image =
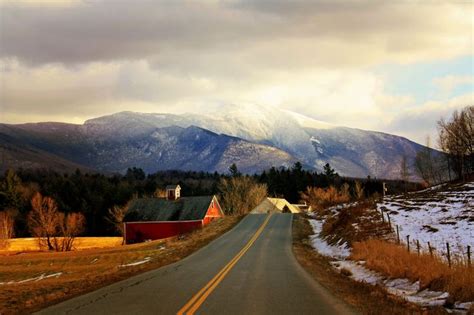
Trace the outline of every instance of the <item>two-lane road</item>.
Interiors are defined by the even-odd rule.
[[[41,314],[173,314],[181,313],[214,314],[346,314],[352,313],[342,301],[336,299],[317,283],[302,269],[293,256],[291,248],[291,239],[292,214],[274,214],[270,215],[248,215],[233,229],[192,255],[176,263],[125,280],[43,310]]]

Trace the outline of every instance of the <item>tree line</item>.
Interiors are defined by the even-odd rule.
[[[260,174],[250,175],[242,175],[234,164],[226,174],[199,172],[164,171],[146,175],[141,168],[129,168],[124,175],[109,175],[84,173],[78,170],[71,174],[62,174],[49,170],[9,170],[0,177],[0,227],[11,225],[7,223],[13,220],[15,229],[1,228],[1,233],[5,234],[4,238],[10,238],[14,234],[17,238],[35,235],[35,228],[30,225],[33,220],[30,214],[38,202],[34,198],[41,198],[53,204],[56,213],[54,217],[50,234],[68,234],[74,228],[82,234],[90,236],[102,236],[120,233],[120,224],[117,224],[117,217],[123,216],[124,208],[131,199],[142,197],[162,196],[164,187],[169,184],[179,184],[182,188],[182,196],[217,195],[233,194],[232,200],[243,199],[241,204],[225,204],[225,210],[231,214],[241,214],[251,209],[263,196],[282,197],[293,203],[299,202],[302,193],[309,187],[323,188],[333,186],[339,188],[347,183],[350,194],[355,194],[356,181],[363,186],[366,196],[382,192],[382,182],[371,178],[360,180],[340,177],[327,163],[322,173],[305,170],[298,161],[290,168],[273,168]],[[83,227],[71,225],[74,221],[78,225],[83,224]],[[398,184],[394,181],[391,185],[396,188]],[[36,234],[40,234],[36,228]]]
[[[437,122],[438,132],[437,145],[442,152],[436,152],[431,149],[431,139],[428,137],[426,141],[426,146],[418,152],[414,162],[415,169],[417,173],[424,181],[428,185],[438,184],[446,181],[457,180],[465,180],[473,177],[474,170],[474,106],[467,106],[460,111],[454,111],[449,119],[442,118]]]

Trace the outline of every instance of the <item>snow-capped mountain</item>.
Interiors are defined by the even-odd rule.
[[[251,104],[220,106],[217,110],[199,114],[173,114],[122,112],[89,120],[82,125],[47,123],[0,126],[0,134],[7,132],[25,144],[50,153],[73,162],[100,170],[121,171],[132,166],[140,167],[149,172],[165,169],[224,171],[234,162],[245,172],[257,172],[272,166],[288,166],[298,159],[305,167],[320,170],[324,164],[329,162],[341,175],[359,177],[398,178],[401,158],[405,156],[412,161],[422,146],[402,137],[381,133],[331,125],[296,113],[267,106],[256,106]]]
[[[70,125],[50,123],[41,123],[12,126],[0,124],[0,150],[12,157],[1,167],[20,167],[27,168],[50,167],[57,170],[75,170],[74,166],[108,172],[124,172],[128,167],[137,166],[150,173],[160,170],[185,170],[226,172],[232,163],[236,163],[242,172],[253,173],[272,167],[288,167],[296,161],[290,154],[271,146],[254,143],[230,136],[219,134],[194,126],[184,128],[175,125],[166,127],[140,128],[134,122],[124,126],[110,126]],[[19,149],[37,153],[35,156],[22,153]],[[43,165],[38,165],[39,156],[43,156]],[[69,165],[63,166],[57,162],[69,161]]]

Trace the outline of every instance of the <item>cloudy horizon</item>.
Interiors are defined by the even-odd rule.
[[[219,104],[251,103],[293,111],[330,124],[393,133],[423,144],[427,135],[435,137],[437,120],[473,103],[474,72],[473,59],[473,5],[471,1],[292,1],[156,1],[130,1],[68,0],[24,1],[0,0],[0,122],[11,123],[54,121],[81,123],[88,119],[125,110],[140,112],[200,113],[210,107],[219,108]]]

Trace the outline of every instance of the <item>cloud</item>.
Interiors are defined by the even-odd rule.
[[[61,6],[41,5],[36,2],[5,2],[1,3],[2,17],[2,40],[1,57],[13,57],[33,65],[58,62],[67,64],[129,59],[156,58],[174,52],[191,57],[196,54],[206,54],[218,50],[230,56],[237,52],[247,51],[261,62],[267,61],[272,66],[289,65],[353,65],[370,64],[387,58],[394,61],[409,62],[436,57],[450,57],[471,52],[472,34],[468,31],[471,26],[472,6],[460,4],[441,3],[421,4],[407,2],[295,1],[265,1],[256,3],[238,2],[211,2],[92,1],[64,2],[70,4]]]
[[[469,93],[452,98],[447,101],[429,101],[417,107],[413,107],[402,111],[392,119],[390,123],[384,127],[380,126],[379,128],[384,129],[389,132],[405,136],[419,143],[424,144],[427,136],[430,136],[433,145],[436,146],[437,136],[437,123],[441,118],[448,119],[455,110],[460,110],[467,106],[472,105],[474,98],[474,93]]]
[[[457,75],[449,75],[442,77],[438,77],[433,79],[433,84],[440,90],[442,94],[447,95],[451,93],[456,87],[463,85],[469,85],[474,86],[474,74],[470,75],[465,75],[461,76]]]
[[[55,120],[78,122],[83,119],[124,110],[152,112],[200,112],[215,104],[250,103],[270,105],[299,112],[334,124],[369,129],[390,130],[403,133],[402,116],[417,107],[412,95],[394,95],[386,92],[386,80],[371,70],[382,64],[412,64],[422,61],[447,59],[472,54],[472,5],[456,2],[318,1],[178,1],[72,0],[22,1],[0,0],[0,120],[8,122]],[[452,89],[461,82],[453,77],[434,81],[442,89]]]

